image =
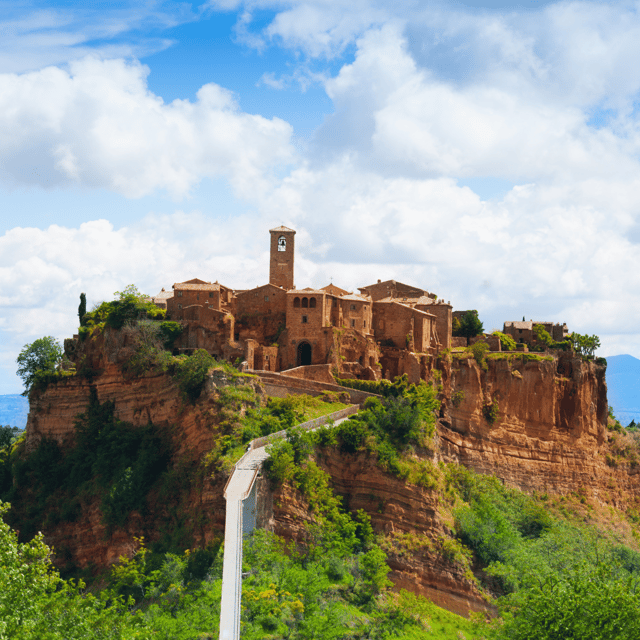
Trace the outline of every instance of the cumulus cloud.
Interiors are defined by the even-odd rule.
[[[331,275],[339,286],[352,288],[380,278],[393,278],[422,286],[453,302],[455,308],[478,308],[491,329],[501,327],[504,320],[531,317],[568,322],[572,330],[605,335],[637,331],[635,320],[640,303],[640,274],[634,266],[640,259],[640,247],[626,237],[631,218],[628,212],[640,210],[640,198],[637,181],[593,184],[591,180],[563,185],[538,183],[516,186],[500,201],[484,201],[451,178],[430,179],[385,177],[366,171],[347,158],[314,171],[306,168],[293,172],[265,206],[268,214],[285,209],[291,213],[293,225],[306,231],[297,244],[307,261],[297,260],[305,283],[325,284]]]
[[[103,187],[131,197],[137,197],[163,188],[175,196],[184,196],[203,177],[225,176],[238,192],[260,193],[272,171],[292,160],[291,127],[282,120],[243,113],[228,90],[214,84],[206,84],[197,92],[197,101],[176,100],[167,105],[146,87],[147,67],[137,63],[88,57],[72,63],[68,72],[54,66],[24,74],[0,74],[0,175],[16,183],[50,186],[72,183],[90,187]]]

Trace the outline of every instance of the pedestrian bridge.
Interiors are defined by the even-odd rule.
[[[286,432],[282,431],[251,441],[247,453],[237,462],[225,488],[226,510],[220,624],[219,640],[240,640],[240,625],[242,578],[243,536],[252,532],[256,527],[256,513],[257,509],[256,480],[263,463],[269,456],[266,449],[270,443],[285,436]],[[359,405],[353,405],[337,412],[296,426],[300,428],[312,430],[332,420],[337,424],[359,410]]]

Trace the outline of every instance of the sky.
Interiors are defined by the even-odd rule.
[[[194,276],[242,290],[268,282],[269,229],[283,224],[296,230],[296,286],[335,284],[349,290],[386,278],[421,286],[461,309],[477,309],[486,330],[501,329],[505,320],[529,319],[567,323],[571,331],[601,336],[600,356],[628,353],[640,358],[640,113],[640,6],[639,2],[348,0],[212,0],[208,2],[0,2],[0,395],[21,392],[15,360],[23,346],[47,334],[62,340],[77,332],[79,293],[86,292],[89,309],[132,283],[149,295]]]

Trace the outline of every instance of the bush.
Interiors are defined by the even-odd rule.
[[[158,307],[146,296],[140,293],[134,285],[129,285],[121,292],[114,292],[118,299],[108,302],[103,302],[92,310],[83,316],[84,326],[92,329],[98,326],[105,326],[115,329],[120,329],[127,323],[134,323],[142,319],[163,320],[166,312]]]
[[[489,346],[486,342],[482,341],[478,341],[473,344],[470,349],[476,362],[480,365],[482,369],[486,371],[488,368],[485,358],[485,353],[489,350]]]
[[[215,366],[217,361],[203,349],[198,349],[190,356],[179,356],[175,361],[173,374],[185,398],[193,404],[198,399],[204,387],[209,370]]]
[[[165,321],[160,323],[159,328],[164,340],[164,348],[169,350],[172,348],[176,338],[182,333],[183,329],[182,325],[173,321]]]
[[[511,336],[499,331],[494,331],[491,335],[498,337],[500,341],[502,350],[505,351],[516,351],[516,342]]]
[[[127,324],[121,329],[133,344],[133,353],[123,364],[123,372],[131,376],[140,376],[152,370],[166,371],[173,362],[171,355],[164,348],[164,337],[160,324],[149,320],[141,320],[134,324]]]

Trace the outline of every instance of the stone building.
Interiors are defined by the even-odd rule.
[[[174,345],[178,352],[202,348],[217,356],[233,359],[240,357],[246,361],[249,369],[283,371],[297,368],[325,366],[342,376],[375,379],[408,373],[413,381],[426,376],[436,355],[451,344],[451,306],[424,289],[391,280],[360,288],[358,293],[352,293],[332,283],[322,288],[294,288],[295,231],[283,226],[270,230],[269,283],[248,290],[236,291],[217,282],[211,283],[197,278],[173,285],[172,292],[161,291],[153,300],[160,306],[166,306],[168,319],[180,322],[185,329]]]
[[[556,323],[528,320],[530,321],[505,321],[503,327],[503,333],[511,336],[517,343],[532,344],[537,342],[536,336],[533,327],[540,324],[551,336],[554,341],[561,341],[565,340],[569,333],[566,323]]]

